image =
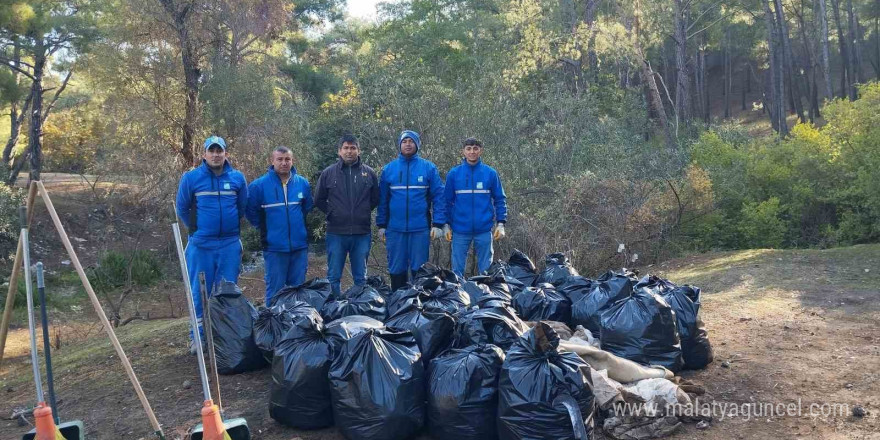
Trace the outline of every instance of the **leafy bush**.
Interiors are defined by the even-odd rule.
[[[820,128],[802,124],[795,126],[789,137],[781,141],[771,137],[749,140],[726,131],[710,131],[703,134],[691,149],[692,163],[706,171],[710,178],[717,213],[700,220],[695,229],[702,232],[696,240],[699,248],[723,247],[728,248],[760,247],[833,246],[880,240],[880,150],[876,146],[880,144],[880,83],[871,83],[861,87],[862,98],[856,101],[836,100],[825,106],[826,125]]]
[[[149,286],[161,279],[162,275],[161,265],[157,258],[147,251],[139,250],[130,253],[122,253],[115,251],[109,251],[102,256],[98,265],[88,270],[88,275],[94,289],[100,293],[106,293],[121,288],[129,288],[135,286]]]
[[[14,254],[17,242],[17,238],[20,228],[18,216],[18,209],[24,202],[24,191],[20,189],[0,184],[0,259],[6,259],[10,254]]]

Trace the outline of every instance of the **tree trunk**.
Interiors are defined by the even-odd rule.
[[[838,36],[839,49],[841,56],[841,89],[840,96],[849,96],[849,89],[852,75],[849,71],[849,54],[847,41],[843,30],[839,6],[840,0],[831,0],[832,10],[833,13]]]
[[[855,10],[853,8],[852,0],[847,0],[848,30],[848,44],[850,57],[849,58],[849,63],[851,75],[849,86],[849,94],[850,100],[855,100],[858,96],[858,91],[857,84],[863,82],[861,71],[861,66],[859,62],[859,53],[857,37],[858,33]]]
[[[690,75],[688,71],[687,60],[687,31],[690,2],[684,3],[683,0],[674,0],[675,5],[674,20],[675,63],[676,70],[675,101],[677,114],[680,122],[687,124],[690,119],[691,115],[689,92],[690,90]]]
[[[747,108],[747,91],[749,87],[750,79],[750,73],[744,66],[743,68],[741,90],[741,110],[746,112]]]
[[[818,18],[820,25],[820,30],[821,56],[826,99],[830,100],[834,98],[832,84],[830,64],[830,57],[829,38],[827,14],[825,0],[815,0],[818,6]]]
[[[880,17],[874,19],[874,26],[875,46],[877,58],[877,62],[872,64],[874,68],[876,76],[880,79]]]
[[[598,82],[599,76],[599,68],[598,57],[595,48],[595,44],[597,32],[595,28],[595,23],[599,4],[599,0],[589,0],[584,10],[584,23],[590,27],[590,36],[587,45],[587,52],[589,68],[592,73],[592,78],[594,82]]]
[[[853,53],[855,54],[855,58],[857,70],[856,71],[856,77],[859,83],[864,83],[866,80],[864,73],[864,62],[862,50],[863,36],[862,27],[860,22],[858,9],[854,8],[852,4],[852,0],[848,0],[849,6],[852,12],[851,20],[853,24]]]
[[[181,52],[181,60],[184,73],[184,82],[186,98],[185,117],[183,124],[182,144],[178,153],[182,160],[182,168],[187,169],[195,164],[195,133],[198,122],[199,110],[199,83],[200,73],[199,60],[194,43],[189,33],[189,16],[193,12],[192,5],[179,6],[174,0],[160,0],[162,5],[172,18],[174,29],[178,35]]]
[[[805,69],[804,84],[806,92],[806,96],[809,104],[809,109],[808,113],[810,122],[814,122],[818,114],[818,102],[816,90],[816,74],[813,62],[810,40],[807,35],[806,29],[806,25],[803,18],[805,9],[804,6],[804,0],[801,0],[801,12],[798,16],[798,28],[804,50],[804,63]]]
[[[11,155],[20,135],[21,128],[30,100],[30,95],[19,113],[19,104],[17,100],[10,103],[10,135],[2,154],[2,166],[7,167],[11,159]],[[21,68],[20,56],[21,58],[21,47],[18,38],[14,38],[14,43],[12,62],[12,66],[16,68]],[[14,70],[14,81],[17,86],[19,83],[20,73]]]
[[[785,106],[784,61],[783,49],[779,37],[779,28],[775,22],[774,14],[770,7],[769,2],[774,0],[764,0],[763,2],[765,13],[765,22],[767,30],[769,47],[770,81],[770,101],[772,102],[770,112],[771,120],[775,120],[775,127],[780,138],[788,135]]]
[[[25,164],[29,163],[30,155],[30,150],[25,150],[21,155],[13,159],[13,166],[11,167],[9,175],[7,177],[7,185],[11,186],[15,184],[18,176],[23,169]]]
[[[29,181],[40,180],[40,176],[42,167],[42,156],[43,112],[43,94],[42,81],[46,64],[46,55],[45,44],[41,36],[36,39],[36,43],[34,48],[33,71],[34,78],[32,82],[31,93],[31,104],[28,140],[28,149],[30,157],[30,166]]]
[[[788,25],[782,5],[782,0],[774,0],[777,20],[777,32],[780,37],[782,52],[788,84],[791,94],[791,98],[794,105],[794,109],[802,123],[807,122],[804,111],[802,97],[805,95],[801,89],[801,84],[800,67],[794,58],[790,40]]]
[[[723,57],[723,67],[724,71],[722,88],[724,95],[724,118],[726,119],[730,117],[730,92],[731,72],[732,74],[731,61],[730,34],[730,28],[728,27],[725,32],[725,47]]]
[[[640,0],[636,0],[633,25],[634,39],[634,47],[639,66],[639,72],[645,92],[650,111],[653,115],[656,125],[660,128],[664,135],[668,149],[673,150],[677,149],[677,143],[671,127],[670,126],[656,81],[653,70],[650,65],[643,52],[640,43],[640,17],[641,13],[640,4]]]

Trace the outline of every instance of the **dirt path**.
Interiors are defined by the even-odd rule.
[[[703,314],[716,354],[716,361],[703,371],[685,374],[705,386],[718,404],[728,405],[723,419],[718,415],[707,431],[687,424],[673,439],[880,439],[880,384],[877,370],[880,360],[880,246],[874,245],[828,250],[771,251],[761,250],[706,254],[644,269],[676,281],[703,287]],[[90,333],[54,353],[62,418],[84,420],[90,439],[149,438],[150,428],[124,374],[103,333],[90,326]],[[182,319],[138,322],[119,329],[120,338],[169,438],[181,438],[197,420],[197,407],[201,399],[194,359],[185,354],[186,324]],[[241,375],[220,377],[227,417],[247,417],[255,439],[290,439],[319,440],[342,439],[335,429],[303,432],[280,426],[268,417],[267,405],[270,374],[269,369]],[[15,408],[33,404],[33,386],[30,382],[24,331],[18,328],[11,335],[10,359],[0,369],[0,439],[17,439],[25,429],[8,418]],[[801,415],[732,416],[731,409],[753,404],[799,404]],[[87,324],[70,324],[65,331],[72,335],[86,333]],[[850,407],[861,405],[870,413],[865,418],[853,418]],[[817,406],[818,416],[808,414],[813,404],[841,404],[841,408]],[[820,414],[843,408],[843,414]]]

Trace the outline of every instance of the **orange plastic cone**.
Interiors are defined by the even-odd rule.
[[[62,435],[60,431],[56,426],[54,422],[53,415],[51,407],[47,406],[45,402],[40,402],[34,410],[35,424],[35,440],[66,440]]]
[[[202,440],[231,440],[231,438],[225,429],[225,427],[220,414],[218,406],[214,404],[212,400],[206,400],[201,411],[203,433]]]

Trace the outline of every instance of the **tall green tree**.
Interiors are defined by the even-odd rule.
[[[25,155],[30,164],[30,180],[39,180],[43,162],[42,153],[42,132],[44,123],[58,99],[65,89],[73,73],[69,67],[60,85],[53,90],[44,88],[44,81],[54,57],[62,51],[69,57],[73,57],[96,37],[95,19],[97,6],[92,0],[25,0],[11,2],[8,9],[11,13],[0,14],[0,57],[0,61],[7,68],[26,79],[30,86],[29,99],[30,107],[28,125],[28,145]],[[13,182],[21,168],[16,165],[7,178],[9,182]],[[44,94],[53,91],[52,98],[45,104]],[[6,55],[11,49],[12,57]]]

